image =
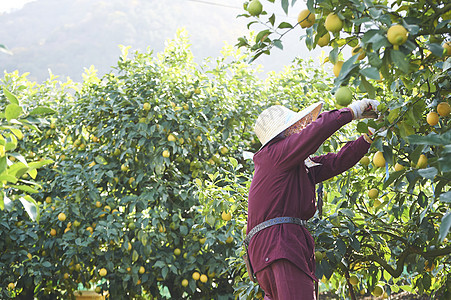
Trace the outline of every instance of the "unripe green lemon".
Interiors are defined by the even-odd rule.
[[[345,107],[349,105],[352,101],[352,92],[350,88],[345,86],[343,86],[338,89],[335,94],[336,103],[341,106]]]
[[[262,5],[259,0],[253,0],[248,4],[247,8],[247,12],[248,11],[250,15],[255,16],[259,16],[257,15],[261,14],[263,8]]]

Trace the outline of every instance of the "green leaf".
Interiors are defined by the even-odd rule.
[[[48,107],[43,106],[39,106],[35,108],[30,112],[29,111],[29,115],[43,115],[50,114],[54,114],[57,112],[53,109]]]
[[[282,40],[276,39],[278,40],[273,40],[273,45],[282,50],[283,50],[283,45],[281,41]]]
[[[34,220],[39,221],[39,209],[36,203],[32,197],[28,195],[27,196],[21,197],[19,199],[23,206],[25,210],[28,214],[31,219]]]
[[[426,145],[434,145],[438,146],[441,145],[446,144],[440,135],[433,133],[430,134],[426,136],[415,135],[412,135],[408,137],[409,142],[413,144]]]
[[[367,133],[368,131],[368,127],[367,123],[363,122],[359,122],[357,125],[357,131],[360,133]]]
[[[2,156],[1,158],[0,156],[0,174],[2,174],[7,168],[7,160],[6,156]]]
[[[45,160],[33,162],[28,163],[28,166],[32,169],[36,169],[41,168],[41,167],[54,162],[53,160],[49,159],[45,159]]]
[[[281,3],[281,5],[285,13],[288,14],[288,10],[289,2],[288,0],[282,0]]]
[[[388,117],[388,121],[391,123],[393,123],[398,116],[399,116],[400,108],[399,106],[398,108],[392,109],[389,114]]]
[[[439,232],[439,238],[441,242],[443,242],[449,231],[451,227],[451,211],[448,211],[442,218],[440,227]]]
[[[367,81],[365,77],[361,77],[361,82],[365,90],[370,98],[374,99],[376,95],[376,93],[375,89],[372,84]]]
[[[28,193],[38,193],[39,191],[29,186],[25,185],[11,185],[11,187],[24,191]]]
[[[287,28],[293,28],[293,27],[290,23],[284,22],[283,22],[279,24],[278,28],[282,29]]]
[[[434,179],[437,174],[438,174],[438,170],[434,167],[428,167],[430,168],[420,169],[418,171],[419,175],[423,177],[423,178],[430,179]]]
[[[391,56],[391,59],[400,70],[405,73],[408,73],[410,64],[409,63],[405,54],[398,50],[394,50],[390,52]]]
[[[13,103],[6,105],[5,113],[5,117],[6,117],[8,121],[11,121],[13,119],[17,119],[22,113],[22,108],[17,104]]]
[[[13,183],[16,183],[18,180],[15,176],[7,174],[0,174],[0,181],[5,181]]]
[[[3,92],[7,99],[9,100],[11,104],[14,104],[19,105],[19,102],[16,96],[7,90],[6,87],[3,87]]]
[[[451,191],[450,191],[440,194],[439,198],[441,202],[447,203],[451,203]]]
[[[368,67],[370,68],[361,69],[360,72],[363,75],[368,78],[376,80],[380,80],[380,76],[379,71],[377,68],[373,67]]]

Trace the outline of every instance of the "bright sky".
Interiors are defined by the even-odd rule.
[[[9,11],[22,8],[26,3],[35,1],[37,0],[0,0],[0,13],[6,12],[10,12]]]

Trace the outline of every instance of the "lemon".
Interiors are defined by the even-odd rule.
[[[439,122],[439,115],[435,112],[429,112],[427,115],[426,120],[429,125],[434,126],[438,124]]]
[[[320,262],[323,258],[323,255],[321,251],[315,251],[314,255],[315,259],[316,262]]]
[[[368,195],[370,199],[376,199],[378,197],[379,191],[375,188],[373,188],[368,191]]]
[[[373,157],[373,164],[377,167],[384,167],[385,165],[385,159],[382,152],[381,151],[377,151]]]
[[[207,275],[203,274],[200,276],[200,281],[204,283],[205,283],[209,280],[208,279]]]
[[[368,156],[363,156],[360,160],[359,162],[361,162],[359,163],[365,166],[368,166],[370,164],[370,160]]]
[[[375,297],[381,297],[379,296],[383,295],[384,291],[383,287],[379,285],[377,285],[374,289],[372,293]]]
[[[359,46],[352,48],[352,54],[351,54],[352,56],[358,54],[359,54],[358,58],[356,59],[361,60],[364,58],[365,58],[366,54],[363,48]]]
[[[422,168],[426,168],[428,164],[428,159],[426,155],[422,154],[421,154],[418,160],[416,167],[421,169]]]
[[[121,169],[124,173],[125,172],[129,170],[129,167],[127,165],[123,164],[121,165]]]
[[[444,55],[449,56],[451,56],[451,42],[445,42],[447,43],[443,44],[444,51]]]
[[[353,275],[349,278],[349,282],[353,285],[355,286],[356,285],[360,282],[359,281],[357,277],[358,276]]]
[[[15,289],[15,283],[12,282],[8,284],[8,289],[13,290],[11,289]]]
[[[224,146],[220,148],[221,155],[222,154],[224,155],[227,154],[229,150],[228,149],[228,148]]]
[[[177,249],[174,249],[174,255],[179,256],[181,254],[181,250],[179,248],[175,248]]]
[[[95,205],[98,209],[99,208],[102,206],[102,203],[99,201],[97,201]]]
[[[404,166],[402,164],[396,163],[394,167],[395,171],[400,171],[404,170]]]
[[[315,22],[315,14],[311,12],[307,9],[303,10],[298,14],[298,22],[302,28],[307,28],[313,26],[313,25]]]
[[[139,274],[144,274],[145,272],[145,268],[142,266],[140,266],[139,270]]]
[[[199,272],[195,272],[192,274],[192,278],[195,280],[199,280],[200,279],[200,275]]]
[[[50,231],[50,235],[55,236],[57,232],[56,231],[56,230],[52,228]]]
[[[52,199],[49,195],[47,198],[46,196],[45,202],[49,204],[51,203]]]
[[[318,43],[317,41],[318,46],[323,47],[328,45],[330,41],[330,35],[328,31],[327,33],[322,36],[318,39]]]
[[[349,105],[352,101],[352,92],[350,88],[348,87],[342,86],[336,91],[335,95],[336,103],[341,106],[345,107]]]
[[[234,237],[230,236],[226,239],[226,243],[228,243],[228,244],[232,243],[234,239],[232,238]]]
[[[172,142],[176,141],[176,137],[172,134],[171,133],[168,137],[168,141],[171,142]]]
[[[147,111],[149,111],[151,107],[150,103],[147,102],[143,104],[143,109]]]
[[[325,24],[324,23],[326,30],[327,30],[334,33],[339,32],[343,27],[343,21],[339,18],[337,14],[331,13],[326,17]]]
[[[375,199],[373,203],[373,207],[375,208],[379,207],[382,203],[380,200],[376,199]]]
[[[261,14],[263,8],[262,5],[259,0],[253,0],[248,4],[247,8],[247,12],[248,11],[250,15],[255,16],[257,16]]]
[[[404,44],[407,40],[408,36],[408,31],[402,25],[396,24],[398,25],[393,25],[388,29],[387,34],[387,38],[392,45],[394,45],[394,49],[397,50],[399,49],[399,45],[400,45]]]
[[[342,66],[344,62],[345,61],[339,61],[334,65],[333,70],[333,72],[336,78],[337,77],[338,77],[341,70]]]
[[[222,214],[222,219],[225,221],[230,221],[232,216],[230,212],[227,212],[223,211]]]
[[[188,286],[188,282],[189,283],[187,279],[183,279],[181,283],[183,287],[184,287]]]
[[[60,213],[58,216],[58,220],[62,222],[66,220],[66,215],[64,213]]]
[[[445,117],[449,116],[451,111],[450,105],[446,102],[442,102],[437,105],[437,112],[440,116]]]
[[[101,268],[99,271],[99,275],[102,277],[106,276],[107,274],[107,270],[105,268]]]
[[[164,156],[162,157],[169,158],[170,154],[171,153],[167,150],[164,150],[162,154]]]

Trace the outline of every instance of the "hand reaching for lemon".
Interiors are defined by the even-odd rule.
[[[355,121],[356,120],[368,118],[377,118],[378,114],[377,107],[380,103],[378,101],[374,100],[367,99],[363,99],[363,100],[356,101],[350,105],[348,107],[352,110],[354,117]]]

